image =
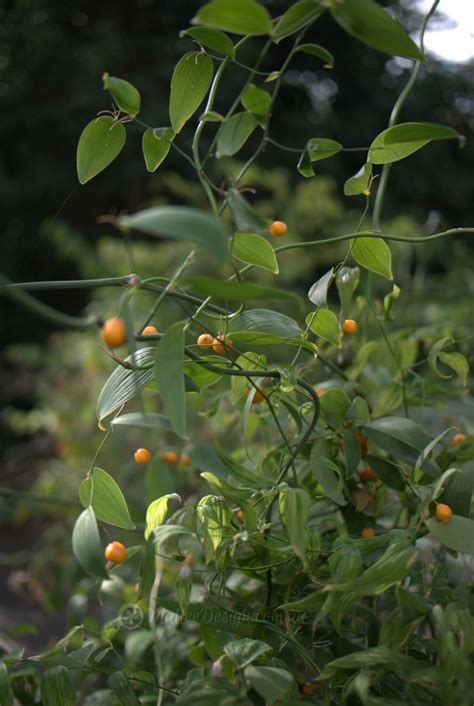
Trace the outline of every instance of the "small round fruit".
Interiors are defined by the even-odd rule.
[[[117,541],[113,541],[107,545],[104,554],[106,560],[111,562],[114,564],[122,564],[127,561],[128,556],[128,552],[126,547],[122,543]]]
[[[135,451],[134,456],[136,463],[141,464],[145,464],[149,463],[152,457],[151,453],[148,449],[144,448],[140,448]]]
[[[288,227],[286,223],[282,221],[273,221],[269,227],[269,231],[271,235],[277,237],[281,237],[286,235],[288,231]]]
[[[366,466],[358,471],[360,482],[376,482],[379,478],[370,466]]]
[[[372,528],[365,528],[360,532],[361,537],[366,538],[370,538],[375,537],[375,530]]]
[[[302,690],[302,694],[305,695],[313,695],[317,692],[317,687],[314,683],[308,682],[303,685]]]
[[[182,453],[181,453],[179,457],[179,461],[181,465],[187,466],[191,465],[191,460],[188,454],[184,452]]]
[[[233,341],[230,339],[226,339],[214,338],[213,341],[212,347],[215,353],[222,354],[228,353],[233,346]]]
[[[126,326],[124,320],[120,318],[111,318],[106,321],[102,327],[101,332],[102,338],[105,344],[110,348],[115,348],[119,347],[125,343],[127,339],[127,335]]]
[[[467,437],[466,435],[462,433],[457,433],[453,438],[454,445],[455,444],[459,444],[463,443],[466,439]]]
[[[357,333],[358,327],[357,322],[351,319],[347,319],[343,321],[342,326],[343,333],[347,334],[348,335],[353,335]]]
[[[203,348],[209,348],[213,346],[214,341],[214,337],[210,334],[202,334],[198,337],[197,341],[197,345]]]
[[[258,387],[254,392],[252,400],[252,404],[258,404],[262,402],[265,398],[263,393]],[[247,399],[251,393],[253,391],[249,390],[246,390],[244,394],[244,398]]]
[[[176,451],[165,451],[162,455],[162,460],[166,463],[170,465],[174,465],[177,463],[178,459],[178,455]]]
[[[242,510],[238,510],[235,514],[235,517],[240,524],[244,524],[245,518],[244,519],[244,514]]]
[[[150,325],[145,327],[142,332],[142,335],[155,335],[159,333],[155,326]]]
[[[315,391],[318,396],[318,397],[322,397],[326,392],[327,391],[324,387],[320,386],[315,387]]]
[[[439,503],[436,508],[436,518],[440,523],[444,523],[448,522],[451,518],[453,513],[449,505]]]

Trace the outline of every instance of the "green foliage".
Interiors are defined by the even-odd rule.
[[[78,490],[83,509],[72,527],[72,567],[79,597],[94,588],[106,607],[107,623],[88,615],[51,649],[34,657],[12,656],[7,669],[47,667],[39,688],[44,704],[76,703],[74,672],[81,702],[124,704],[296,704],[310,695],[319,704],[435,704],[454,703],[469,706],[473,685],[471,671],[474,635],[470,588],[453,587],[446,558],[450,551],[472,555],[472,438],[454,444],[439,406],[470,382],[470,350],[448,314],[422,324],[409,316],[399,325],[396,300],[404,301],[409,236],[378,228],[390,164],[408,156],[430,141],[458,136],[451,128],[423,123],[392,125],[372,140],[367,163],[354,177],[348,166],[343,193],[367,197],[365,211],[346,211],[333,193],[331,179],[314,177],[313,162],[336,157],[346,165],[343,143],[326,137],[309,139],[303,148],[282,147],[302,155],[295,171],[311,179],[294,187],[279,172],[256,167],[256,159],[272,145],[271,118],[290,60],[316,57],[332,65],[332,55],[317,44],[301,44],[302,33],[324,13],[351,35],[380,51],[421,60],[423,55],[406,31],[374,0],[294,3],[275,19],[258,0],[213,0],[197,9],[193,27],[184,32],[202,47],[181,57],[173,73],[168,105],[171,127],[154,129],[135,121],[134,128],[144,127],[142,146],[147,171],[155,172],[173,147],[192,166],[199,189],[171,173],[157,173],[177,205],[158,204],[111,220],[125,240],[127,261],[117,254],[86,283],[97,290],[91,327],[115,310],[126,322],[128,355],[108,350],[116,366],[103,385],[97,404],[99,426],[116,414],[91,461],[88,453],[81,466],[91,468]],[[102,116],[88,125],[78,141],[78,180],[84,184],[113,162],[125,143],[125,122],[133,121],[141,108],[141,97],[130,83],[105,75],[103,83],[126,118]],[[250,69],[239,60],[236,65],[248,73],[232,103],[219,105],[221,89],[241,47],[261,35],[269,37]],[[270,90],[254,84],[267,53],[286,38],[289,44],[280,68],[267,77]],[[103,547],[109,540],[110,526],[118,528],[129,553],[124,566],[105,565]],[[306,302],[299,297],[313,247],[321,255]],[[290,228],[286,240],[269,239],[268,223],[287,215]],[[152,458],[144,471],[132,462],[136,445],[152,448]],[[86,437],[90,436],[90,381],[81,379],[77,393],[87,396]],[[424,537],[439,541],[435,564],[423,558]],[[455,514],[445,523],[435,519],[438,502],[449,502]],[[8,705],[11,687],[5,668],[0,673],[0,693]],[[372,179],[383,164],[375,206],[370,202]],[[160,332],[147,338],[145,323],[159,320]],[[345,318],[357,321],[357,331],[340,333]],[[33,297],[19,297],[36,311],[46,311]],[[78,369],[99,354],[78,355]],[[248,159],[241,164],[229,159],[241,151]],[[244,37],[234,46],[225,31]],[[132,268],[138,275],[107,277]],[[372,229],[363,226],[368,211],[372,211]],[[205,115],[192,120],[206,99]],[[247,304],[262,299],[260,309]],[[72,413],[69,426],[80,425]]]

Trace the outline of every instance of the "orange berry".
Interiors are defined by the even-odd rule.
[[[349,319],[347,319],[343,321],[342,325],[342,329],[345,334],[352,335],[356,333],[358,329],[358,326],[356,321]]]
[[[310,682],[303,684],[302,690],[302,694],[305,695],[313,695],[315,694],[317,690],[317,686],[314,684]]]
[[[257,388],[254,393],[252,400],[252,404],[257,404],[261,402],[265,399],[264,396],[263,392],[258,388]],[[246,390],[244,393],[244,397],[246,400],[251,393],[251,390]]]
[[[191,464],[191,460],[188,454],[186,453],[181,453],[179,459],[180,464],[183,465],[188,466]]]
[[[186,566],[190,567],[193,566],[194,562],[192,555],[187,554],[183,561],[183,565]]]
[[[363,434],[359,432],[356,432],[355,437],[357,440],[359,444],[361,455],[363,458],[366,456],[368,448],[368,438]]]
[[[152,457],[152,455],[148,449],[144,448],[140,448],[135,451],[134,456],[136,463],[141,464],[145,464],[149,463]]]
[[[235,518],[237,519],[240,524],[244,524],[245,518],[244,519],[244,514],[242,510],[238,510],[235,514]]]
[[[157,327],[150,325],[152,326],[147,326],[143,329],[142,334],[143,335],[154,335],[159,333],[159,331],[155,328]]]
[[[436,518],[440,523],[444,523],[448,522],[451,518],[453,513],[449,505],[439,503],[436,508]]]
[[[113,348],[119,347],[125,343],[127,339],[127,335],[126,326],[124,320],[120,318],[111,318],[106,321],[102,327],[101,332],[102,338],[104,342],[108,347]]]
[[[197,341],[197,345],[203,348],[209,348],[213,346],[214,341],[214,337],[210,334],[202,334],[198,337]]]
[[[213,342],[212,347],[214,351],[219,354],[223,354],[228,353],[233,346],[233,341],[230,339],[213,338]]]
[[[122,543],[117,541],[113,541],[112,543],[108,544],[105,550],[104,555],[106,559],[114,564],[122,564],[127,560],[128,554],[127,548]]]
[[[277,237],[281,237],[286,235],[288,231],[288,227],[286,223],[282,221],[273,221],[269,227],[269,231],[271,235]]]
[[[162,460],[166,463],[170,465],[174,465],[177,463],[178,459],[178,455],[176,451],[165,451],[162,455]]]
[[[315,391],[318,396],[318,397],[322,397],[326,392],[327,391],[324,387],[320,386],[315,387]]]
[[[462,433],[457,433],[453,438],[453,443],[455,444],[459,444],[463,443],[466,439],[467,437],[466,435]]]
[[[365,528],[360,532],[361,537],[366,538],[370,538],[375,537],[375,530],[372,528]]]
[[[365,482],[376,482],[379,478],[370,466],[366,466],[358,471],[360,481]]]

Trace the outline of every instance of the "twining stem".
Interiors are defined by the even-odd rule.
[[[418,77],[421,68],[422,62],[418,59],[414,65],[410,76],[407,83],[395,103],[390,116],[388,126],[389,128],[396,124],[403,106],[414,86]],[[383,166],[380,182],[377,190],[372,217],[372,225],[374,229],[380,229],[382,208],[392,164],[388,163]],[[433,4],[424,19],[420,36],[420,49],[423,54],[424,48],[424,37],[427,26],[438,5],[440,0],[434,0]]]

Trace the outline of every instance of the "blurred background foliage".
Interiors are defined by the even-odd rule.
[[[161,203],[184,203],[206,208],[206,200],[190,166],[172,150],[156,175],[147,174],[141,154],[141,128],[129,125],[127,145],[115,164],[83,188],[76,183],[75,150],[81,129],[98,111],[112,107],[100,80],[104,70],[131,81],[142,94],[143,120],[156,127],[168,125],[167,105],[171,73],[179,57],[193,46],[189,38],[178,37],[200,4],[197,0],[138,0],[134,3],[43,0],[14,0],[0,8],[0,98],[1,110],[0,198],[3,221],[1,270],[14,281],[120,276],[135,270],[143,277],[171,273],[188,251],[188,246],[139,239],[133,246],[133,264],[126,246],[112,227],[97,223],[97,217]],[[0,298],[0,392],[3,411],[0,417],[0,456],[1,460],[0,535],[3,539],[15,527],[14,540],[3,543],[0,577],[9,581],[2,597],[11,608],[6,627],[18,622],[17,599],[84,618],[87,612],[86,583],[69,553],[69,527],[78,510],[77,489],[102,437],[95,419],[95,401],[114,364],[99,353],[95,336],[60,332]],[[307,41],[321,43],[335,55],[335,67],[329,71],[307,55],[297,55],[288,70],[272,121],[271,138],[293,147],[302,147],[309,137],[332,137],[347,146],[366,146],[386,126],[393,103],[408,77],[411,62],[387,57],[350,39],[329,17],[323,17],[307,35]],[[444,64],[430,57],[403,111],[402,119],[444,122],[468,137],[463,150],[452,141],[436,143],[394,166],[385,207],[384,231],[409,236],[473,223],[472,180],[474,116],[472,64]],[[317,176],[306,181],[295,171],[298,155],[269,146],[260,160],[246,175],[245,186],[257,191],[248,195],[261,215],[288,221],[291,240],[310,240],[353,231],[363,214],[363,199],[343,197],[343,182],[361,167],[364,153],[345,153],[317,165]],[[394,326],[402,332],[408,326],[425,331],[427,340],[445,335],[464,336],[473,317],[472,247],[468,237],[434,242],[428,248],[391,244],[402,293]],[[131,460],[135,447],[149,444],[155,452],[166,449],[171,439],[115,433],[107,453],[107,468],[114,470],[139,518],[150,499],[185,486],[191,493],[199,477],[192,468],[172,473],[157,459],[148,468],[142,482],[136,483],[136,468]],[[304,296],[311,283],[341,257],[343,247],[333,246],[311,251],[297,250],[281,255],[279,285],[295,288]],[[66,312],[79,313],[86,307],[107,317],[116,312],[117,291],[103,289],[92,293],[80,290],[41,293],[42,299]],[[215,110],[225,110],[246,78],[245,69],[233,66],[222,85]],[[419,29],[421,19],[413,3],[385,2],[409,30]],[[269,72],[279,67],[287,51],[285,42],[273,48],[261,69]],[[262,43],[258,38],[243,50],[240,60],[251,65]],[[192,132],[188,126],[179,137],[180,147],[189,152]],[[265,3],[275,17],[288,3],[270,0]],[[173,312],[165,309],[154,323],[162,329]],[[464,399],[460,415],[467,422],[473,404]],[[203,149],[209,146],[214,127],[207,127],[202,141]],[[375,294],[386,295],[389,286],[377,281]],[[214,180],[226,177],[222,165],[216,163]],[[194,266],[194,273],[211,273],[202,262]],[[64,596],[63,585],[75,586],[72,596]],[[273,275],[262,273],[261,282],[274,282]],[[328,373],[321,369],[315,373],[315,383]],[[250,154],[256,145],[250,140],[244,150]],[[47,500],[53,495],[64,500],[58,504]]]

